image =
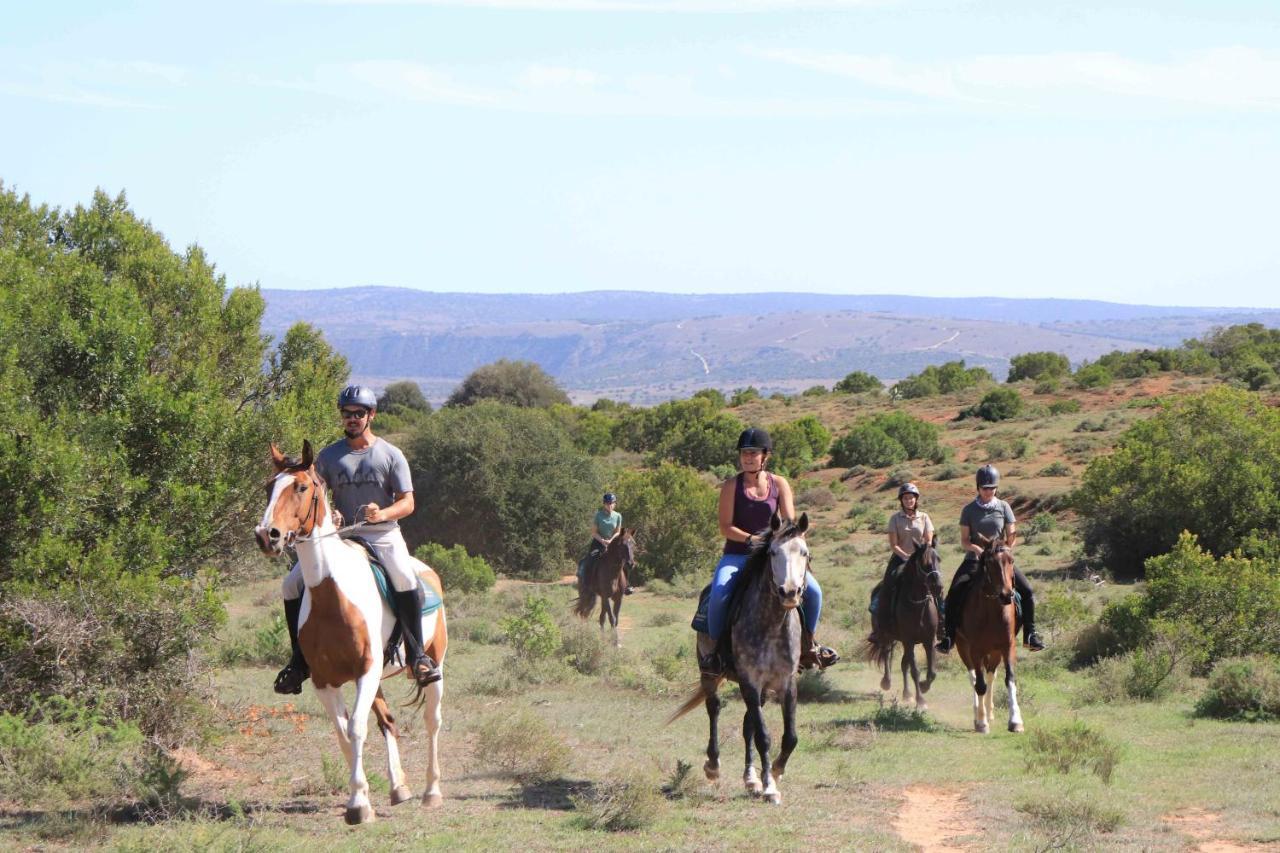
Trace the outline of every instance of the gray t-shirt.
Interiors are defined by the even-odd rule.
[[[395,494],[413,491],[409,466],[401,449],[378,437],[371,446],[362,450],[352,450],[344,439],[333,443],[323,449],[316,458],[315,465],[317,472],[330,489],[335,505],[347,525],[357,520],[357,509],[373,502],[383,509],[395,501]],[[389,529],[399,527],[395,520],[372,525],[374,529]]]
[[[976,498],[962,508],[959,525],[969,528],[971,542],[976,542],[979,534],[989,539],[1003,535],[1007,525],[1017,523],[1012,509],[1006,501],[997,498],[989,508],[982,508]]]

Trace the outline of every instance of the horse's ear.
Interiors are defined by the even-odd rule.
[[[980,533],[975,533],[973,539],[985,549],[989,548],[993,540]]]
[[[270,445],[271,462],[275,470],[278,472],[282,470],[286,467],[287,461],[286,457],[280,451],[273,441]]]
[[[770,519],[770,527],[772,532],[776,533],[781,528],[781,517],[777,510],[775,510]]]
[[[301,467],[304,469],[308,469],[311,467],[314,460],[313,450],[309,440],[304,440]]]
[[[800,534],[804,534],[809,529],[809,521],[807,516],[807,512],[802,512],[799,520],[796,525],[796,529]]]
[[[938,544],[938,537],[936,531],[932,537],[931,546],[936,549]]]

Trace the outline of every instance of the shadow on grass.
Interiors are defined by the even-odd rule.
[[[842,703],[873,698],[873,694],[867,693],[858,693],[838,688],[828,679],[824,673],[817,671],[809,671],[802,674],[798,680],[797,687],[798,701],[803,704],[810,703],[820,704],[827,703]]]
[[[204,820],[237,822],[256,815],[275,813],[286,814],[314,814],[326,810],[313,803],[300,801],[282,803],[226,802],[187,798],[171,809],[159,810],[140,804],[48,810],[24,809],[0,809],[0,832],[33,834],[44,839],[82,838],[105,826],[139,824],[153,825],[173,821],[195,818]]]
[[[506,809],[524,808],[557,811],[574,811],[574,798],[590,797],[596,790],[595,782],[558,778],[539,782],[525,783],[511,796],[499,804],[499,808]]]
[[[924,713],[914,708],[901,705],[896,702],[887,705],[882,704],[866,716],[836,719],[827,724],[834,728],[859,727],[892,732],[935,732],[942,731],[944,727]]]

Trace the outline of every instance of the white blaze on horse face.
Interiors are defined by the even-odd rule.
[[[295,479],[294,474],[282,473],[278,474],[273,485],[273,491],[257,530],[269,530],[273,525],[273,516],[277,502],[284,489],[293,483]]]
[[[772,546],[770,550],[770,562],[775,585],[786,598],[793,598],[798,602],[798,596],[804,589],[809,558],[807,544],[801,536],[795,536],[778,545]]]

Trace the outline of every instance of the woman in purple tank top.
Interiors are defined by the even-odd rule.
[[[740,474],[722,484],[719,502],[719,527],[725,541],[722,558],[717,566],[708,601],[707,634],[699,641],[699,661],[702,672],[715,678],[723,673],[723,662],[715,649],[726,626],[727,609],[733,593],[737,575],[754,549],[759,545],[775,511],[785,519],[794,520],[796,516],[792,490],[786,478],[765,471],[772,443],[767,431],[753,427],[744,431],[737,442]],[[804,627],[801,668],[824,667],[834,664],[840,658],[833,649],[818,646],[813,640],[822,606],[822,591],[813,575],[809,573],[803,599]]]

